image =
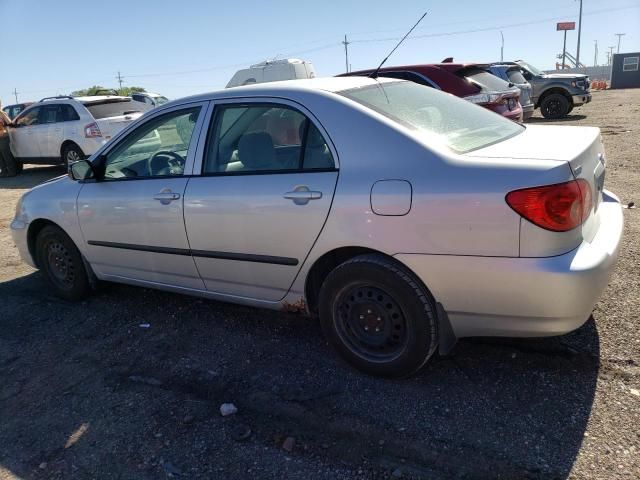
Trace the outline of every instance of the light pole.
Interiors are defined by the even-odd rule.
[[[620,49],[621,39],[622,36],[626,35],[626,33],[617,33],[614,35],[618,36],[618,42],[617,49],[617,53],[620,53]]]
[[[578,31],[577,48],[576,59],[576,67],[579,67],[580,61],[580,49],[581,33],[582,11],[582,0],[579,0],[580,2],[579,16]]]
[[[504,60],[503,56],[504,50],[504,38],[503,33],[504,32],[500,31],[501,37],[501,62],[505,61]]]
[[[595,45],[594,60],[594,66],[598,66],[598,41],[596,40],[594,41]]]

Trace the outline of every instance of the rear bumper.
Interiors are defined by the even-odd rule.
[[[456,337],[481,336],[547,336],[563,334],[580,327],[590,316],[594,306],[607,285],[618,255],[623,226],[622,210],[616,199],[605,194],[605,198],[600,206],[601,224],[598,232],[591,243],[584,242],[577,248],[563,255],[541,258],[522,258],[400,254],[395,257],[410,268],[419,276],[448,314],[451,325]]]
[[[572,95],[572,99],[574,107],[575,106],[579,106],[590,102],[592,98],[591,94],[589,93],[583,93],[585,94],[576,95]]]

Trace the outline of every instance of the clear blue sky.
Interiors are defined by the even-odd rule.
[[[437,62],[448,56],[467,61],[499,61],[501,26],[505,37],[505,59],[523,58],[542,69],[554,68],[556,54],[562,51],[562,32],[555,32],[555,21],[577,21],[579,1],[573,0],[493,0],[423,1],[355,0],[308,2],[302,0],[238,1],[174,0],[138,1],[110,0],[99,2],[80,0],[0,0],[0,100],[6,105],[14,102],[13,89],[18,88],[20,101],[33,100],[97,84],[116,88],[115,74],[121,70],[125,85],[141,86],[172,98],[222,88],[237,69],[268,58],[288,56],[312,60],[319,75],[333,75],[344,71],[344,50],[340,42],[345,34],[354,42],[348,47],[353,70],[375,66],[426,9],[429,13],[414,35],[394,54],[388,64]],[[626,32],[621,51],[640,51],[640,0],[584,0],[581,60],[590,65],[594,58],[594,40],[599,40],[599,64],[605,63],[607,47],[617,45],[615,33]],[[568,32],[568,50],[575,53],[577,34]]]

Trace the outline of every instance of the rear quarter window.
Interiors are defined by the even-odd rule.
[[[523,84],[527,82],[527,81],[523,75],[520,70],[519,70],[513,69],[515,70],[511,70],[507,71],[507,76],[512,83],[517,84]]]

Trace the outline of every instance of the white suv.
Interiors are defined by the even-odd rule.
[[[114,96],[109,95],[80,97],[61,96],[46,98],[30,106],[17,116],[9,130],[11,149],[20,170],[23,163],[48,164],[62,164],[67,165],[92,154],[115,134],[142,115],[146,111],[152,109],[150,105],[134,101],[130,97]]]

